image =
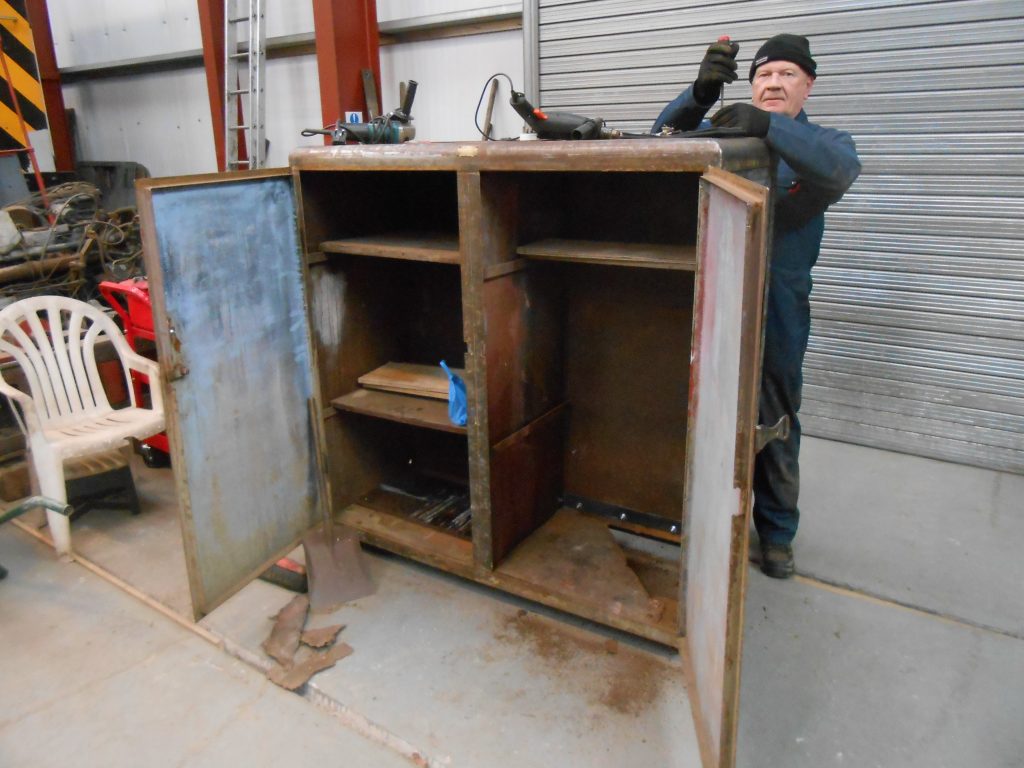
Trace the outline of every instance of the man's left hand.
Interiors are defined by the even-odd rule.
[[[709,119],[715,128],[740,128],[746,136],[763,138],[767,135],[770,125],[770,113],[748,104],[743,103],[729,104]]]

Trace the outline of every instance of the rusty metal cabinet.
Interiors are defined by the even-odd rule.
[[[169,426],[195,612],[205,614],[292,546],[319,518],[317,451],[323,454],[331,512],[378,547],[683,650],[692,675],[695,721],[706,765],[731,765],[734,759],[744,585],[766,257],[769,155],[759,140],[647,140],[632,141],[438,144],[298,149],[288,170],[140,182],[144,240],[168,404]],[[465,428],[450,423],[444,402],[362,388],[358,378],[388,362],[435,365],[442,359],[465,371],[469,417]],[[435,511],[445,505],[465,513],[457,527]]]

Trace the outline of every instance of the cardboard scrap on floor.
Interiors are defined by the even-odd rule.
[[[308,612],[309,600],[306,594],[299,594],[275,615],[275,622],[270,635],[262,646],[266,653],[282,666],[291,666],[299,646],[301,636]]]
[[[275,622],[270,634],[262,646],[266,653],[276,662],[267,673],[268,679],[287,690],[296,690],[306,683],[314,674],[330,667],[353,652],[352,647],[345,643],[335,643],[345,625],[335,625],[303,631],[308,614],[309,600],[307,595],[301,594],[292,599],[275,617]]]
[[[321,648],[332,645],[335,641],[339,633],[343,630],[345,625],[333,625],[315,629],[309,629],[303,632],[301,636],[301,642],[304,644],[314,648]]]
[[[268,676],[271,681],[288,690],[296,690],[307,682],[313,675],[322,670],[333,666],[336,662],[352,653],[353,649],[347,643],[339,643],[324,651],[317,651],[310,649],[304,649],[291,667],[286,668],[276,664],[269,672]]]

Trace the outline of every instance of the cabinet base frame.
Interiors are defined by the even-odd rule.
[[[568,590],[559,591],[556,585],[541,585],[503,571],[501,566],[492,571],[473,565],[471,543],[441,531],[425,531],[424,527],[416,522],[354,504],[336,514],[335,519],[357,530],[364,542],[370,545],[473,581],[591,621],[629,633],[678,650],[681,640],[677,627],[677,604],[672,600],[656,622],[647,623],[581,601]]]

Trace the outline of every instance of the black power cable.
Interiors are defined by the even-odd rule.
[[[479,123],[479,112],[483,99],[488,87],[492,81],[499,77],[505,77],[509,84],[510,90],[514,91],[514,84],[510,76],[502,72],[491,75],[485,82],[474,114],[474,123],[479,133],[488,141],[516,141],[520,137],[507,137],[499,139],[494,139],[482,130]]]

